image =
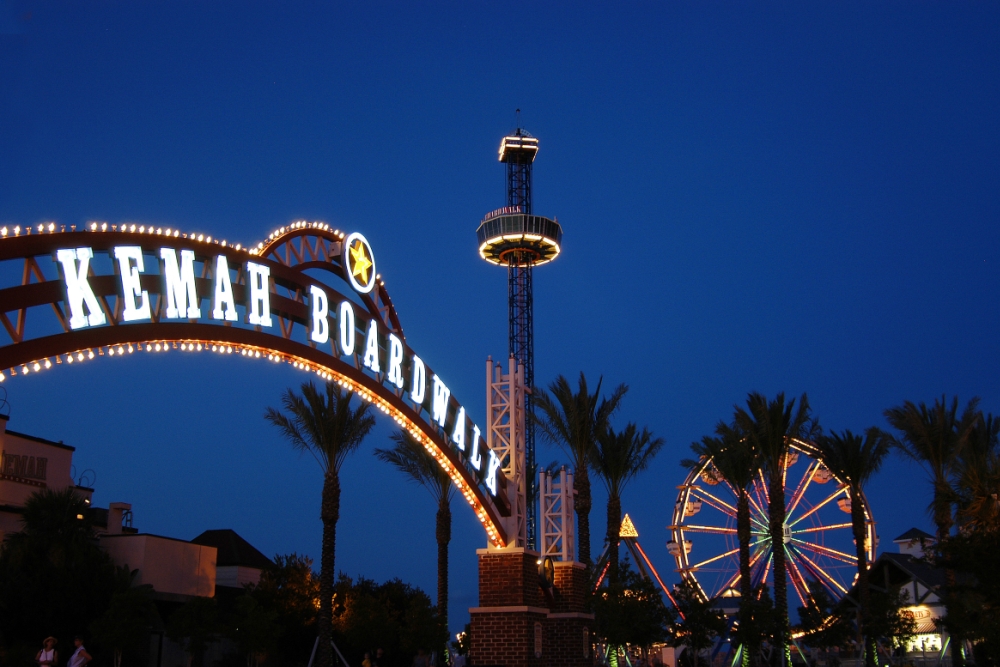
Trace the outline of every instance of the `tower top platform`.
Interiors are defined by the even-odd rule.
[[[538,139],[533,137],[523,129],[518,129],[512,134],[504,137],[501,141],[499,152],[499,161],[507,163],[528,164],[532,163],[537,155],[538,147]]]

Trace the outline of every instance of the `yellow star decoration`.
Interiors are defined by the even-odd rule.
[[[369,269],[373,266],[373,262],[368,258],[365,247],[363,242],[359,238],[354,246],[350,248],[352,260],[352,276],[361,276],[361,285],[367,285],[369,281]]]

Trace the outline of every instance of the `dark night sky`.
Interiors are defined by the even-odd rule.
[[[292,219],[318,220],[367,234],[411,343],[484,423],[483,360],[507,355],[505,272],[478,259],[474,231],[483,213],[504,204],[503,171],[494,152],[521,107],[524,127],[542,140],[535,172],[535,212],[558,217],[566,232],[563,257],[536,272],[536,375],[540,383],[580,373],[632,386],[620,418],[646,424],[669,443],[651,469],[627,489],[624,503],[660,571],[675,575],[663,544],[688,443],[706,433],[752,390],[808,394],[823,425],[835,429],[884,425],[881,411],[906,399],[929,401],[943,393],[982,397],[986,410],[1000,410],[1000,379],[996,358],[1000,187],[1000,6],[994,3],[629,3],[613,8],[568,3],[358,3],[354,5],[174,2],[4,2],[0,6],[0,223],[152,222],[251,244]],[[232,527],[267,554],[296,551],[318,557],[320,473],[312,458],[296,455],[262,419],[264,409],[305,376],[261,362],[173,355],[98,362],[5,383],[12,408],[11,429],[74,444],[78,471],[96,470],[97,502],[130,501],[140,530],[188,539],[208,528]],[[369,446],[345,464],[337,569],[382,580],[397,575],[434,593],[435,561],[432,499],[371,456]],[[928,487],[919,468],[893,460],[869,489],[883,544],[912,525],[927,528]],[[452,564],[451,630],[460,628],[476,601],[475,552],[486,540],[471,512],[456,500]],[[601,549],[604,496],[599,492],[593,515],[595,552]],[[388,425],[382,424],[370,445],[385,445]],[[544,448],[539,461],[558,459],[559,451]]]

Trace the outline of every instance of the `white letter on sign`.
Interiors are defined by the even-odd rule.
[[[459,450],[464,451],[465,449],[465,436],[466,430],[464,406],[460,408],[455,421],[453,432],[451,436],[452,441],[456,444]]]
[[[404,383],[401,365],[403,358],[403,345],[400,339],[390,332],[389,338],[388,373],[388,381],[393,384],[398,388],[402,388]]]
[[[433,390],[432,413],[433,420],[437,422],[440,427],[444,428],[446,420],[448,404],[450,396],[450,391],[446,385],[442,382],[436,374],[433,377]]]
[[[170,319],[187,318],[193,319],[201,317],[200,305],[196,292],[194,272],[194,254],[192,250],[181,250],[181,261],[178,267],[177,253],[175,249],[169,248],[161,248],[160,255],[163,262],[163,274],[166,302],[165,317]]]
[[[412,358],[412,369],[411,400],[418,406],[422,405],[425,398],[426,386],[426,367],[420,358],[415,355]]]
[[[328,298],[326,292],[322,289],[314,285],[310,286],[310,298],[312,306],[312,330],[310,335],[310,339],[315,342],[321,344],[328,342],[329,338],[328,303]]]
[[[356,329],[355,316],[353,307],[349,301],[342,301],[339,307],[339,314],[338,318],[340,338],[339,339],[341,354],[345,356],[349,356],[354,354],[356,343]]]
[[[492,495],[496,497],[497,489],[497,472],[501,464],[500,460],[492,449],[489,450],[488,465],[488,470],[485,482]]]
[[[225,255],[219,255],[216,259],[214,278],[215,285],[214,290],[212,318],[218,320],[222,320],[234,322],[238,320],[227,259]]]
[[[476,470],[480,470],[482,458],[479,447],[481,432],[478,426],[474,425],[474,429],[472,449],[470,458],[470,462]]]
[[[140,282],[140,273],[143,269],[142,249],[138,246],[122,246],[114,248],[114,255],[118,261],[120,278],[124,302],[124,308],[122,314],[123,321],[128,322],[151,318],[148,295],[148,291],[142,290]]]
[[[265,327],[273,326],[269,305],[269,267],[252,262],[247,262],[247,276],[249,287],[248,308],[248,323]]]
[[[381,370],[378,352],[378,347],[377,324],[373,318],[370,322],[367,334],[366,341],[366,351],[363,361],[363,365],[378,374]]]
[[[78,248],[76,249],[59,249],[56,253],[57,260],[61,265],[67,296],[67,301],[71,315],[69,323],[71,329],[76,329],[88,326],[96,326],[106,324],[106,317],[88,281],[89,262],[93,255],[92,248]],[[86,304],[88,315],[84,315],[84,302]]]

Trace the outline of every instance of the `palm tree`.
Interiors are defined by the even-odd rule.
[[[697,470],[708,461],[732,488],[737,496],[736,512],[737,534],[739,547],[740,587],[740,628],[747,628],[754,596],[750,560],[752,532],[749,496],[749,490],[758,469],[758,454],[737,426],[720,421],[715,428],[716,437],[706,436],[699,442],[691,443],[691,449],[698,458],[682,460],[682,466]],[[741,664],[745,667],[750,663],[750,648],[745,645],[741,654]]]
[[[888,409],[884,413],[889,423],[901,433],[902,438],[896,442],[898,449],[925,469],[931,479],[933,490],[932,502],[930,508],[936,528],[938,545],[942,544],[949,535],[954,524],[953,507],[958,499],[951,483],[956,471],[959,458],[979,418],[978,398],[971,399],[962,414],[958,415],[958,398],[954,397],[949,407],[946,396],[942,395],[941,400],[935,399],[933,407],[929,408],[922,402],[918,405],[906,400],[903,405]],[[957,666],[965,663],[960,651],[955,651],[955,646],[962,643],[953,631],[952,654],[952,664]],[[948,567],[945,571],[946,585],[946,600],[955,589],[955,572]]]
[[[864,635],[871,622],[871,613],[867,553],[867,534],[865,521],[863,488],[880,468],[891,447],[891,438],[877,428],[866,429],[864,438],[849,431],[820,436],[816,443],[823,464],[839,479],[846,483],[851,503],[851,518],[856,550],[858,575],[857,582],[859,595],[861,627],[858,633]],[[869,667],[877,665],[877,648],[874,635],[869,632],[865,641],[865,664]]]
[[[956,493],[959,505],[958,516],[959,527],[963,532],[979,530],[991,531],[1000,528],[1000,459],[1000,419],[988,414],[978,419],[970,434],[966,445],[959,454]]]
[[[761,468],[767,480],[769,531],[773,561],[775,607],[776,616],[775,645],[786,666],[792,663],[788,639],[789,633],[786,561],[784,542],[785,507],[784,476],[790,439],[803,437],[812,426],[807,396],[803,393],[796,411],[794,398],[786,403],[784,393],[779,393],[772,402],[761,394],[754,392],[748,395],[746,409],[736,405],[734,422],[760,457]]]
[[[666,442],[661,437],[654,437],[645,426],[640,433],[635,423],[629,423],[624,429],[617,433],[609,427],[600,432],[597,437],[597,444],[591,460],[591,466],[604,484],[608,492],[607,513],[607,537],[609,549],[609,583],[613,585],[618,583],[619,532],[622,519],[621,496],[627,484],[640,472],[646,469],[653,458]]]
[[[549,386],[550,395],[540,388],[533,388],[536,411],[532,417],[546,440],[563,448],[574,470],[574,509],[576,513],[579,536],[579,560],[589,566],[591,561],[589,516],[592,505],[592,499],[588,469],[598,433],[605,429],[611,416],[616,412],[622,399],[628,390],[627,385],[619,384],[608,398],[599,398],[602,379],[599,379],[595,392],[590,394],[585,376],[581,371],[577,393],[573,392],[566,378],[561,375]]]
[[[323,526],[319,591],[320,603],[317,621],[319,640],[318,666],[332,667],[333,661],[331,628],[333,585],[335,570],[336,523],[339,519],[341,487],[339,477],[340,468],[347,456],[358,448],[376,423],[369,403],[362,403],[355,409],[350,408],[354,393],[343,389],[336,382],[327,382],[323,393],[310,381],[301,385],[301,396],[288,389],[282,394],[281,403],[287,415],[272,407],[267,408],[264,418],[278,428],[295,449],[308,452],[314,456],[324,473],[321,507],[321,518]]]
[[[451,517],[450,502],[455,489],[449,476],[420,443],[411,436],[409,432],[400,430],[390,436],[395,444],[392,449],[376,449],[375,454],[380,460],[391,464],[403,473],[411,480],[419,484],[429,491],[437,503],[436,524],[436,536],[438,548],[437,610],[440,617],[447,626],[448,615],[448,547],[451,536]]]
[[[938,543],[942,542],[949,534],[954,523],[952,509],[955,499],[951,483],[961,451],[975,425],[978,415],[978,397],[970,400],[961,416],[958,415],[958,398],[954,397],[949,408],[946,397],[942,396],[940,400],[936,399],[932,408],[928,408],[922,401],[918,406],[907,400],[903,405],[885,410],[887,421],[903,436],[896,443],[900,451],[923,467],[929,474],[934,489],[931,510],[936,527]]]

